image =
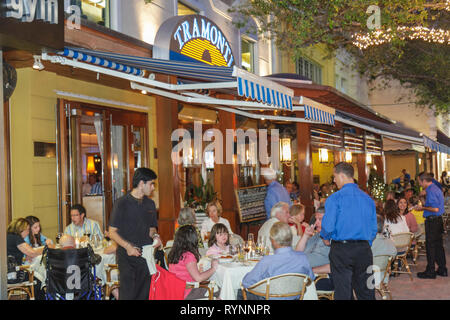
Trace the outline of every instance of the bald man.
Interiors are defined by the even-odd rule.
[[[60,244],[62,249],[74,249],[75,247],[75,240],[72,236],[68,234],[65,234],[60,238],[59,243]]]

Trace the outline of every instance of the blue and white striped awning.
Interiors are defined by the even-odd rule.
[[[424,146],[427,147],[436,152],[447,153],[445,154],[450,154],[450,147],[435,141],[424,135],[423,134],[423,138]]]
[[[258,77],[253,74],[238,68],[236,68],[232,74],[236,76],[238,84],[238,92],[239,96],[243,96],[270,105],[274,105],[280,108],[292,111],[293,107],[292,99],[293,95],[293,91],[272,81]]]
[[[133,56],[113,53],[103,52],[79,48],[66,47],[59,55],[69,58],[137,76],[144,76],[144,69],[152,72],[168,74],[187,79],[190,81],[194,80],[198,84],[214,82],[230,84],[237,89],[238,95],[262,103],[261,108],[264,108],[264,104],[278,108],[288,110],[292,110],[293,106],[292,100],[294,91],[268,79],[263,78],[234,66],[233,68],[227,67],[212,66],[202,63],[173,61]],[[226,88],[230,88],[229,84]]]
[[[335,126],[335,109],[324,105],[320,103],[306,97],[302,96],[298,98],[301,105],[304,105],[305,119],[318,122],[325,124]]]

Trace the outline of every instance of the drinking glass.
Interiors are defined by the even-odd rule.
[[[59,241],[62,236],[62,233],[57,233],[55,239],[56,239],[56,243],[59,244]]]
[[[250,244],[248,240],[247,242],[245,242],[243,249],[245,253],[245,261],[249,260],[248,259],[248,255],[251,249],[251,242]]]
[[[251,247],[254,243],[254,237],[253,233],[249,233],[248,236],[248,242]]]

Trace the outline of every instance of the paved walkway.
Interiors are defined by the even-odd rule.
[[[417,277],[417,272],[425,271],[426,265],[426,256],[419,256],[416,266],[410,265],[413,276],[413,280],[412,282],[408,274],[402,274],[398,277],[390,277],[389,286],[391,290],[393,300],[450,300],[450,277],[441,277],[439,276],[435,279],[421,279]],[[444,246],[446,254],[447,268],[450,272],[450,235],[444,235]],[[379,297],[377,294],[377,300]]]

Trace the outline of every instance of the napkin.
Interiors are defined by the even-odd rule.
[[[154,254],[155,247],[160,243],[160,240],[155,238],[153,244],[151,245],[147,245],[142,247],[142,257],[146,260],[147,264],[150,274],[151,275],[155,274],[157,272]]]

